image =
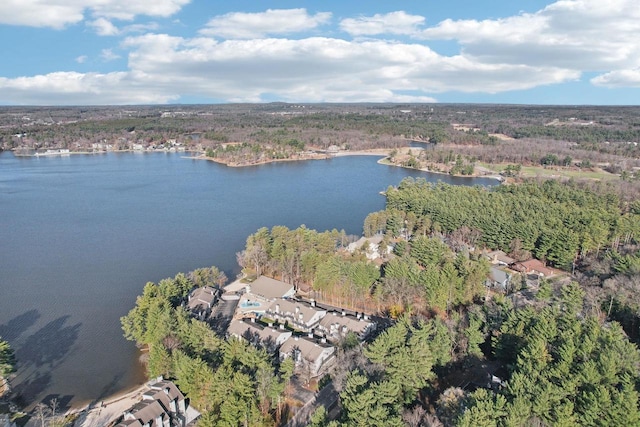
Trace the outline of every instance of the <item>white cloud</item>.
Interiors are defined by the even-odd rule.
[[[356,41],[317,37],[298,40],[276,38],[268,39],[218,41],[204,37],[189,39],[160,34],[146,34],[125,39],[121,47],[129,50],[128,71],[103,74],[55,73],[42,76],[0,80],[0,98],[7,102],[19,104],[30,103],[79,104],[112,103],[153,103],[174,101],[184,96],[239,102],[259,102],[276,98],[285,101],[298,102],[434,102],[434,94],[450,91],[495,93],[569,81],[579,78],[579,72],[562,68],[501,64],[481,64],[461,55],[450,57],[440,55],[423,45],[368,40]]]
[[[103,61],[107,62],[115,60],[121,58],[121,56],[115,53],[114,53],[112,49],[103,49],[101,52],[100,57],[101,57]]]
[[[94,29],[98,35],[105,36],[111,36],[118,35],[119,31],[117,27],[105,18],[101,17],[93,21],[88,22],[88,25]]]
[[[85,63],[87,61],[88,57],[89,56],[83,55],[76,57],[75,60],[76,62],[80,64]]]
[[[141,33],[150,31],[154,31],[160,28],[158,22],[149,22],[147,23],[133,24],[125,26],[120,29],[121,33]]]
[[[45,1],[39,0],[1,0],[0,5],[0,24],[33,26],[34,27],[48,27],[58,29],[83,21],[87,13],[97,18],[130,20],[139,15],[166,17],[177,12],[192,0],[49,0]]]
[[[292,101],[392,101],[403,93],[416,92],[418,97],[432,99],[429,94],[452,90],[471,92],[496,92],[534,87],[541,84],[551,84],[579,78],[579,73],[564,69],[507,65],[487,65],[477,64],[461,56],[442,57],[423,45],[392,43],[381,41],[348,41],[330,38],[237,40],[218,42],[209,38],[184,39],[162,35],[147,35],[128,39],[124,45],[134,49],[128,58],[130,67],[168,82],[174,82],[188,92],[219,99],[253,101],[268,93]]]
[[[605,5],[594,0],[560,0],[537,12],[490,20],[445,20],[429,28],[424,28],[424,17],[400,12],[341,20],[341,28],[353,36],[373,36],[383,34],[405,34],[420,40],[413,43],[395,42],[378,38],[346,40],[326,37],[284,38],[283,34],[307,32],[331,20],[330,13],[309,14],[305,9],[271,10],[260,13],[232,13],[214,17],[196,38],[184,38],[163,34],[148,34],[126,37],[117,52],[128,52],[128,69],[112,73],[55,73],[38,76],[0,79],[0,100],[16,104],[33,103],[147,103],[170,102],[185,97],[214,100],[256,102],[275,99],[294,102],[355,102],[359,101],[430,102],[439,94],[449,91],[492,94],[576,81],[586,72],[595,72],[600,75],[590,80],[592,84],[607,87],[640,87],[640,8],[635,7],[635,0],[612,0]],[[92,25],[104,34],[115,29],[120,35],[157,29],[154,23],[115,27],[111,21],[118,18],[92,7]],[[462,47],[457,54],[449,56],[439,54],[430,48],[428,40],[455,40]],[[124,4],[124,0],[74,0],[85,5],[92,2],[113,5]],[[101,56],[105,62],[119,57],[112,49],[105,49]],[[160,0],[164,4],[176,4],[180,1]],[[87,58],[78,57],[79,64]]]
[[[623,70],[618,70],[603,74],[599,76],[595,77],[590,80],[591,83],[597,86],[601,86],[611,88],[626,88],[630,87],[635,88],[640,88],[640,67],[635,69]]]
[[[87,25],[93,28],[98,35],[103,36],[113,36],[134,33],[139,33],[157,30],[159,27],[158,23],[154,22],[134,24],[124,26],[120,28],[116,27],[113,23],[105,18],[99,18],[95,20],[88,22]]]
[[[636,0],[612,0],[605,2],[598,0],[560,0],[535,13],[494,20],[444,20],[434,27],[424,30],[421,35],[428,39],[455,39],[462,45],[464,55],[486,63],[526,64],[532,66],[551,66],[586,71],[610,70],[617,68],[632,68],[640,65],[640,9]]]
[[[274,10],[270,9],[264,12],[256,13],[250,13],[236,12],[214,17],[207,24],[205,28],[199,32],[203,35],[226,38],[234,38],[245,39],[263,37],[268,35],[287,34],[310,30],[329,21],[332,13],[320,12],[312,16],[304,9],[284,9]]]
[[[105,74],[95,73],[57,72],[44,75],[39,75],[31,77],[21,77],[12,79],[0,78],[0,91],[6,99],[17,104],[46,105],[83,105],[134,104],[145,104],[166,103],[176,100],[178,96],[162,92],[154,88],[147,77],[139,73],[127,72],[117,72]]]
[[[352,35],[357,36],[385,34],[412,34],[416,32],[418,27],[425,22],[425,18],[421,16],[408,14],[402,10],[385,14],[376,14],[369,17],[349,18],[345,19],[340,22],[340,28],[344,31]]]

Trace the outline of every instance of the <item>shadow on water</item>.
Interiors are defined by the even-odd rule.
[[[55,401],[56,414],[63,414],[70,410],[71,406],[70,404],[74,396],[70,395],[50,394],[42,398],[41,402],[51,408],[53,407]]]
[[[0,337],[10,342],[11,342],[18,338],[32,326],[34,325],[41,316],[37,309],[32,309],[12,319],[5,324],[0,325]]]
[[[32,374],[18,382],[14,382],[13,387],[14,400],[21,407],[27,407],[33,403],[36,396],[37,396],[41,393],[50,385],[52,377],[50,372],[42,372],[44,373],[33,372]]]
[[[118,375],[114,375],[111,381],[102,388],[98,396],[94,400],[91,405],[92,406],[98,402],[103,400],[121,389],[120,382],[124,376],[121,374]]]
[[[16,358],[18,362],[18,373],[12,381],[13,391],[18,401],[24,406],[35,403],[35,399],[48,388],[52,380],[51,371],[63,361],[70,352],[78,338],[81,322],[69,326],[65,325],[70,316],[66,315],[53,320],[26,338],[24,342],[16,350]],[[47,399],[58,398],[60,404],[68,405],[73,396],[62,396],[52,395],[44,398],[42,402],[48,403]]]
[[[77,339],[81,323],[77,323],[68,327],[64,325],[71,315],[66,315],[52,321],[28,337],[22,345],[16,351],[16,357],[20,365],[24,365],[39,368],[47,364],[49,368],[53,368],[63,361]]]

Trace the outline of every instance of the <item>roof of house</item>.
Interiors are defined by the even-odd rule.
[[[215,288],[209,286],[205,286],[194,289],[189,296],[189,300],[186,306],[190,309],[196,309],[200,308],[204,304],[210,306],[215,302],[216,294],[217,292]]]
[[[330,331],[331,325],[336,325],[340,328],[344,326],[349,331],[351,331],[357,334],[360,334],[366,331],[366,329],[372,325],[372,322],[366,320],[354,318],[353,316],[343,315],[334,312],[328,314],[320,320],[320,325],[326,329]]]
[[[328,353],[332,354],[336,348],[328,344],[318,343],[303,337],[291,337],[282,344],[280,351],[281,354],[289,354],[296,348],[298,348],[302,357],[308,361],[314,363],[324,354]]]
[[[264,276],[260,276],[248,285],[252,294],[258,295],[268,299],[281,298],[292,295],[294,290],[294,286],[290,284]]]
[[[184,396],[173,382],[164,380],[160,380],[153,383],[149,384],[150,389],[143,393],[143,401],[148,401],[153,400],[157,401],[161,404],[165,411],[171,411],[171,407],[170,403],[175,400],[179,401],[184,400]]]
[[[228,329],[228,334],[243,338],[248,330],[253,334],[257,334],[261,341],[264,342],[272,340],[277,343],[291,336],[292,332],[286,330],[267,327],[262,326],[256,323],[233,319],[231,322]]]
[[[513,264],[516,260],[510,257],[504,252],[501,250],[496,250],[486,254],[487,257],[492,260],[496,260],[505,264],[509,265]]]
[[[533,258],[526,261],[520,262],[515,265],[523,267],[524,271],[534,271],[542,274],[548,276],[555,274],[553,270],[545,266],[543,262],[539,260]]]
[[[347,246],[348,251],[352,252],[356,250],[361,248],[367,241],[371,245],[378,245],[383,239],[383,235],[377,234],[371,237],[362,237],[355,242],[351,243]]]
[[[326,313],[326,310],[320,309],[301,302],[284,299],[276,299],[271,304],[268,309],[269,312],[278,312],[282,315],[290,314],[290,315],[294,316],[296,321],[306,324],[319,314],[323,317]]]
[[[490,276],[491,280],[492,280],[499,283],[503,283],[508,280],[509,276],[510,275],[506,272],[500,269],[493,267],[491,267],[490,272]]]
[[[118,423],[115,427],[124,427],[139,426],[143,426],[142,422],[137,419],[130,419],[128,420],[124,420]]]
[[[139,420],[144,425],[148,423],[155,427],[156,425],[153,421],[158,417],[163,417],[168,416],[166,412],[159,402],[154,400],[155,401],[142,401],[129,408],[125,414],[125,420],[129,419],[130,420],[134,419]]]

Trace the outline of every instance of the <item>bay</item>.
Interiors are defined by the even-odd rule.
[[[118,319],[132,308],[145,283],[214,264],[233,278],[239,271],[234,255],[244,247],[247,236],[263,226],[285,225],[293,229],[303,224],[316,230],[336,229],[360,236],[365,215],[384,208],[384,198],[378,193],[410,176],[462,185],[494,185],[496,181],[489,179],[458,178],[377,164],[374,156],[349,156],[320,161],[286,162],[234,169],[211,162],[186,158],[178,153],[116,153],[59,157],[15,157],[11,152],[0,153],[0,217],[3,221],[0,236],[0,334],[17,351],[18,373],[12,384],[26,405],[56,396],[63,407],[83,405],[144,382],[144,373],[135,344],[124,340]]]

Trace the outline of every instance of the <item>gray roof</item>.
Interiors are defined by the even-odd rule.
[[[155,427],[157,424],[153,421],[158,417],[164,418],[169,416],[159,402],[154,400],[155,401],[143,401],[139,402],[129,409],[125,414],[125,420],[139,420],[144,425],[148,423]]]
[[[509,276],[510,275],[506,272],[500,269],[493,267],[490,270],[490,278],[494,281],[499,283],[503,283],[508,280]]]
[[[197,288],[191,292],[187,306],[190,310],[196,310],[204,308],[210,308],[215,301],[217,292],[216,289],[209,286],[205,286]]]
[[[294,286],[281,281],[264,276],[260,276],[248,285],[252,294],[258,295],[268,299],[281,298],[293,294]]]
[[[253,334],[257,334],[262,342],[267,342],[270,338],[274,342],[278,344],[282,342],[292,335],[291,331],[286,330],[264,327],[256,323],[250,322],[246,322],[242,320],[234,320],[231,321],[228,329],[228,333],[234,336],[243,338],[247,331],[249,331]]]
[[[353,316],[345,315],[344,316],[334,312],[326,315],[320,322],[320,326],[329,331],[331,330],[331,326],[333,325],[339,329],[346,326],[346,329],[359,335],[366,331],[366,329],[372,325],[372,322],[361,319],[354,318]]]
[[[326,310],[313,307],[305,303],[283,299],[277,299],[271,303],[268,309],[268,313],[275,313],[277,308],[281,316],[290,315],[294,318],[296,322],[307,324],[317,315],[323,316],[326,314]]]
[[[501,262],[508,265],[513,264],[516,260],[510,257],[504,252],[500,250],[496,250],[486,254],[486,255],[492,262],[495,261]]]
[[[315,363],[320,358],[322,354],[333,354],[336,348],[328,344],[317,343],[309,339],[301,337],[292,337],[287,339],[280,349],[280,354],[290,354],[294,348],[298,348],[302,357],[309,362]]]

